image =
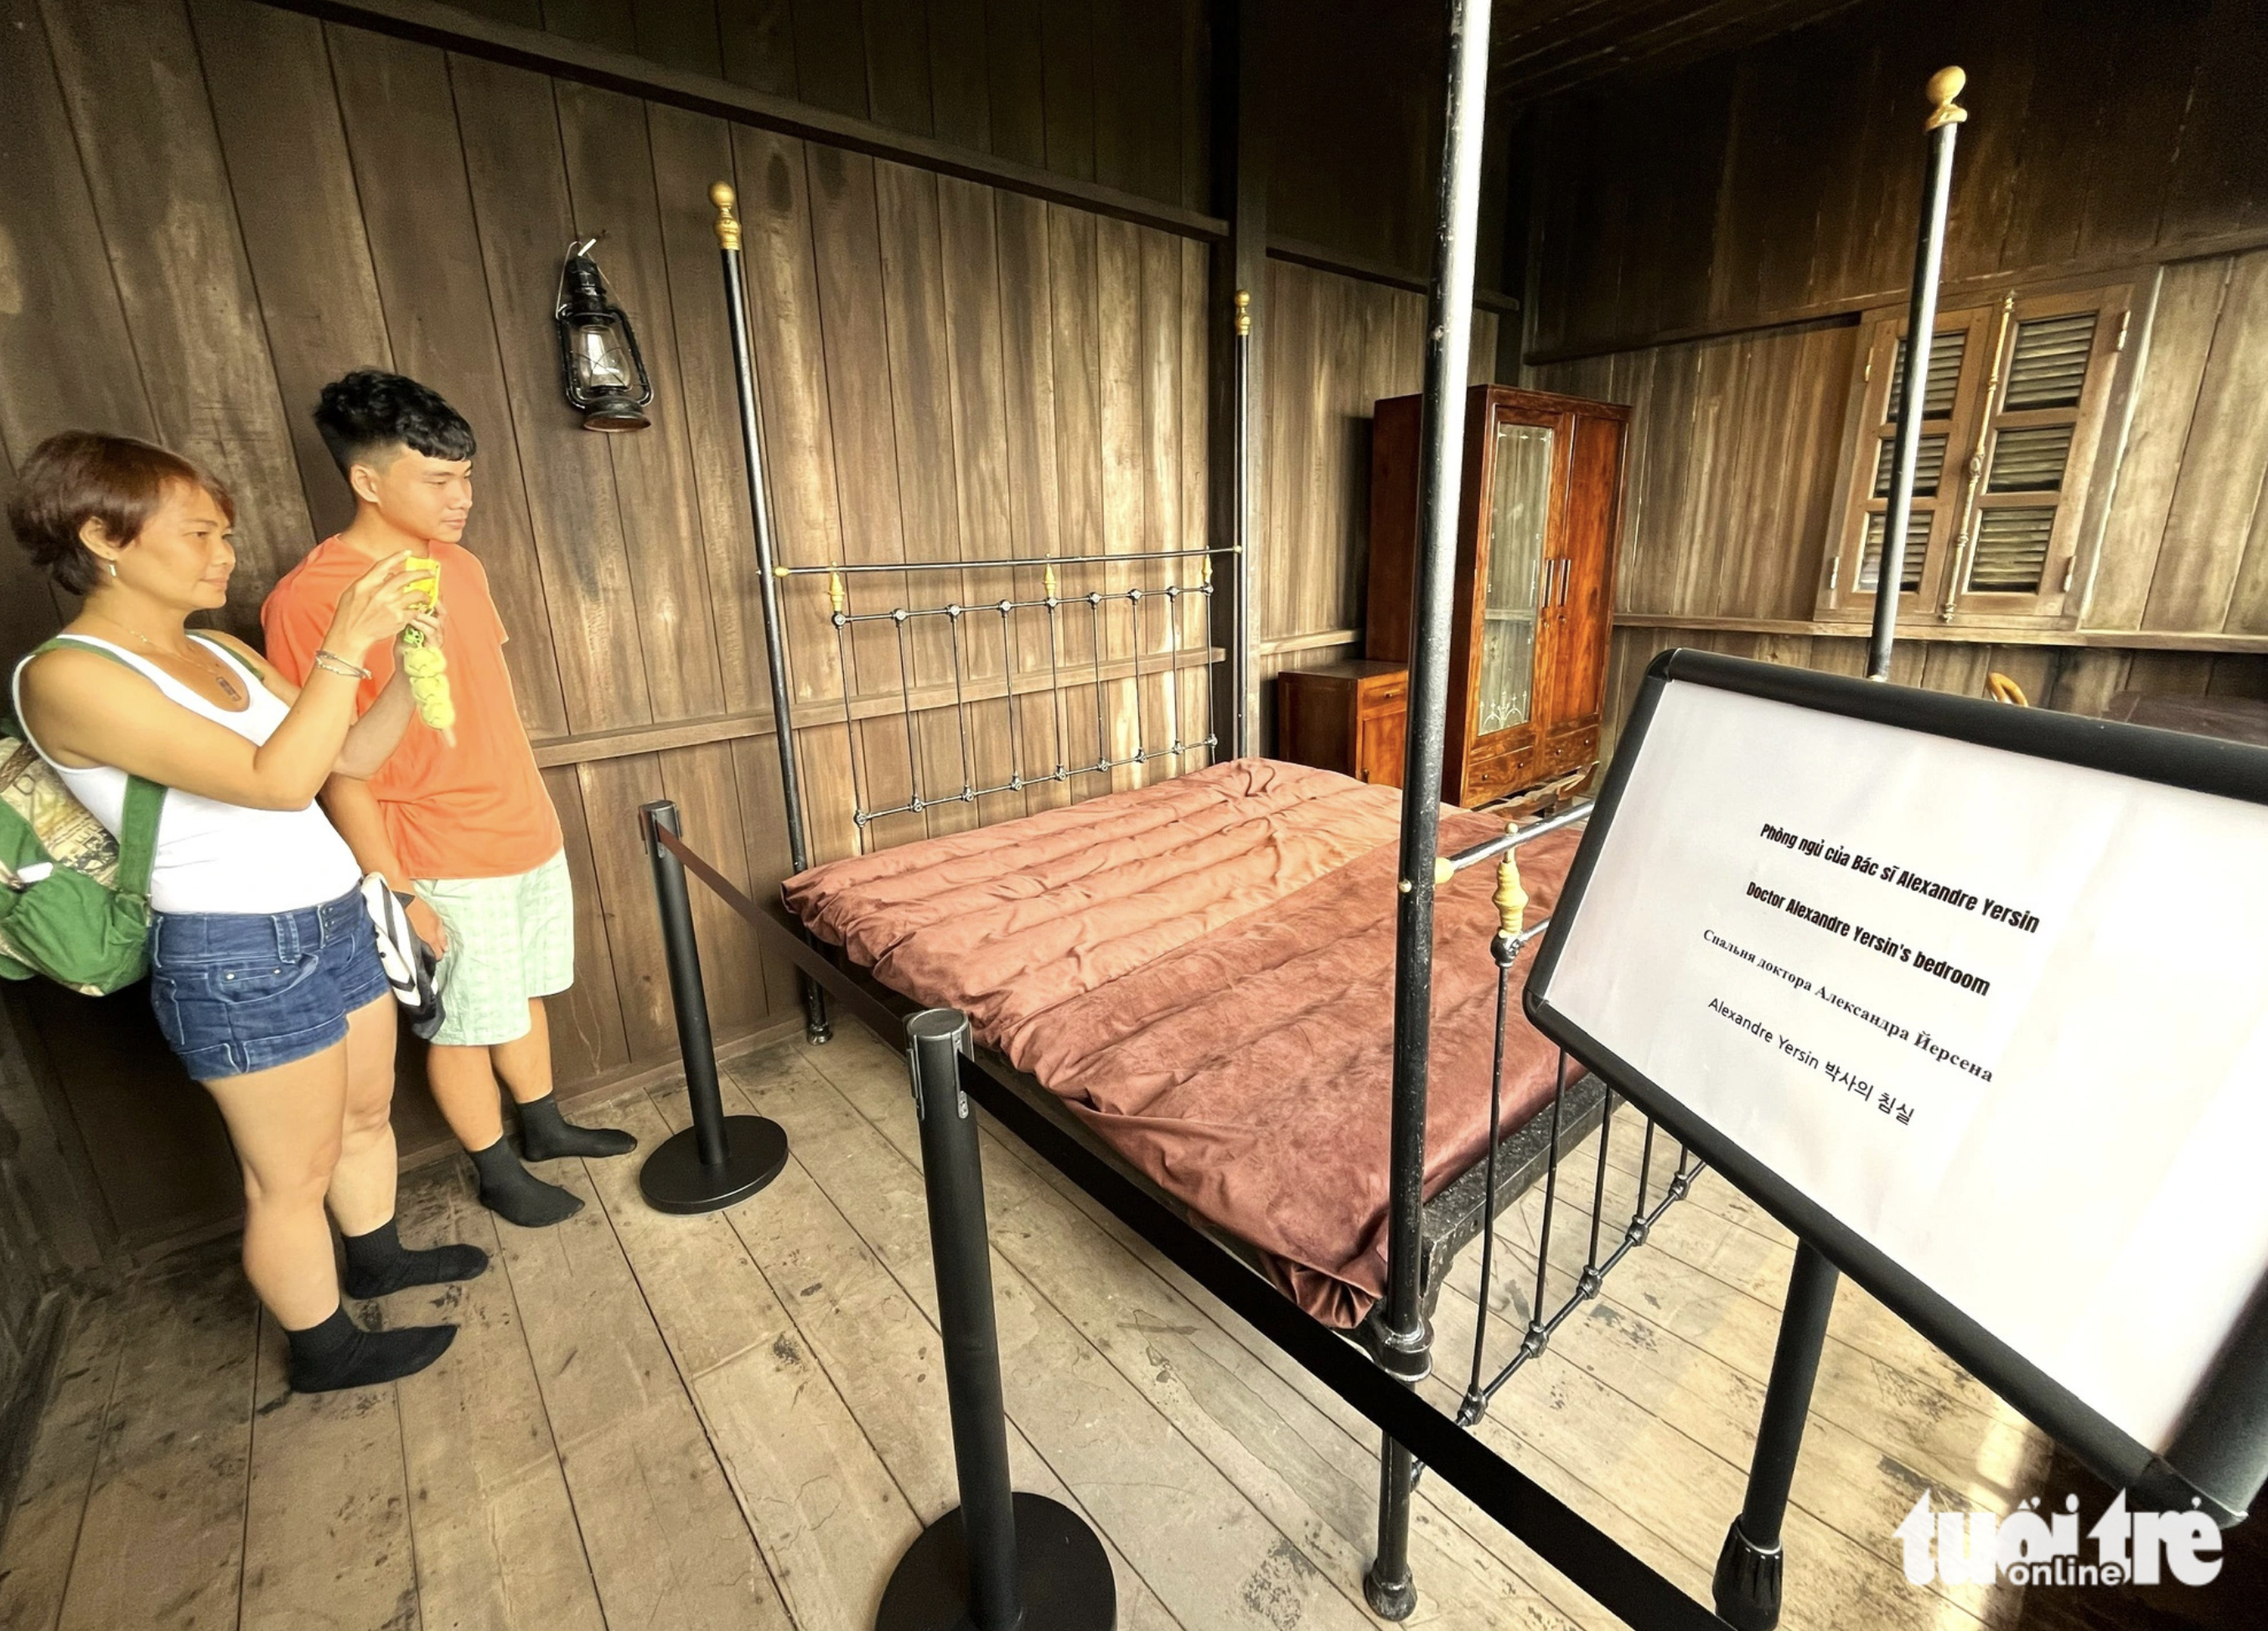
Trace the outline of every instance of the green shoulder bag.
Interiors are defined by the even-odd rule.
[[[21,727],[19,702],[12,714],[0,715],[0,978],[20,980],[40,974],[87,995],[105,995],[132,983],[146,971],[150,915],[149,885],[166,788],[139,777],[129,777],[120,838],[114,838],[70,791]],[[65,643],[51,639],[24,659],[24,663]]]

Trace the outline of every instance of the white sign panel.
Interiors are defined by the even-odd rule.
[[[1666,684],[1549,981],[1548,1005],[2142,1445],[2161,1451],[2268,1265],[2268,808],[1693,683]]]

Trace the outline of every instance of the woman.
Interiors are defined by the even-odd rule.
[[[365,652],[414,624],[437,633],[402,553],[379,563],[344,593],[306,685],[295,688],[232,637],[184,627],[189,614],[223,606],[233,565],[232,498],[210,476],[175,453],[128,437],[68,431],[41,443],[20,470],[8,516],[18,540],[60,587],[85,599],[63,644],[32,658],[18,670],[18,713],[28,736],[79,800],[115,834],[129,774],[166,786],[151,878],[151,996],[166,1040],[219,1105],[241,1164],[248,1208],[242,1260],[254,1289],[290,1340],[291,1386],[305,1392],[367,1385],[411,1374],[436,1360],[455,1334],[452,1324],[364,1332],[343,1311],[325,1207],[344,1235],[347,1291],[360,1297],[475,1275],[488,1263],[477,1247],[402,1248],[394,1223],[396,1156],[389,1117],[396,1020],[352,856],[313,800],[331,772],[365,776],[389,755],[413,711],[403,668],[358,721],[354,703]]]

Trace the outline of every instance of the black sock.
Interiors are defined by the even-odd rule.
[[[414,1374],[432,1363],[450,1345],[458,1329],[453,1323],[374,1331],[357,1327],[342,1306],[319,1326],[285,1332],[290,1346],[289,1382],[294,1391],[303,1392],[329,1392],[379,1385]]]
[[[565,1120],[552,1093],[518,1106],[521,1147],[525,1160],[546,1160],[573,1157],[612,1157],[631,1152],[637,1145],[634,1135],[620,1129],[579,1128]]]
[[[538,1228],[559,1223],[581,1209],[582,1201],[568,1191],[529,1174],[506,1139],[500,1138],[488,1148],[469,1152],[479,1179],[479,1198],[483,1205],[507,1221],[523,1227]]]
[[[377,1298],[407,1288],[468,1280],[478,1275],[488,1267],[488,1255],[479,1248],[464,1244],[447,1244],[426,1249],[405,1249],[399,1240],[397,1220],[392,1218],[367,1234],[342,1236],[346,1267],[343,1287],[349,1296],[358,1298]]]

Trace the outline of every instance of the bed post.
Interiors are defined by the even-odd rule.
[[[1209,273],[1208,342],[1211,540],[1233,550],[1209,586],[1208,638],[1226,654],[1211,670],[1207,734],[1217,740],[1212,758],[1245,756],[1257,751],[1257,689],[1251,635],[1251,515],[1256,472],[1261,464],[1250,402],[1263,387],[1264,356],[1256,347],[1265,333],[1268,158],[1260,56],[1263,8],[1257,0],[1211,0],[1211,195],[1214,211],[1226,220],[1227,233],[1211,247]]]
[[[1931,77],[1926,92],[1934,107],[1926,125],[1928,139],[1921,226],[1917,244],[1905,347],[1904,386],[1896,437],[1883,544],[1878,569],[1867,679],[1888,680],[1911,515],[1911,508],[1933,335],[1956,127],[1968,117],[1955,100],[1965,86],[1965,72],[1949,66]]]
[[[1448,0],[1447,108],[1424,381],[1424,424],[1399,871],[1389,1168],[1388,1280],[1385,1300],[1373,1317],[1375,1351],[1388,1372],[1413,1385],[1430,1372],[1430,1338],[1423,1311],[1423,1203],[1434,896],[1457,517],[1459,510],[1491,0]],[[1373,1611],[1389,1620],[1408,1618],[1417,1604],[1408,1546],[1414,1466],[1410,1451],[1389,1438],[1382,1444],[1378,1554],[1364,1580]]]
[[[759,568],[761,607],[765,640],[769,680],[792,869],[799,873],[810,865],[793,740],[784,636],[781,621],[775,555],[764,481],[760,422],[740,256],[741,224],[736,215],[736,195],[732,186],[720,180],[709,192],[718,213],[716,229],[723,267],[747,483]],[[833,1034],[824,992],[815,981],[799,976],[805,1006],[807,1040],[815,1044],[828,1041]]]
[[[1798,1242],[1742,1512],[1730,1524],[1712,1577],[1712,1598],[1718,1615],[1737,1631],[1772,1631],[1778,1622],[1783,1592],[1782,1525],[1816,1376],[1840,1274],[1811,1241]],[[1933,107],[1926,124],[1928,150],[1905,348],[1904,384],[1894,451],[1892,477],[1866,678],[1880,683],[1889,680],[1936,309],[1956,126],[1968,116],[1955,100],[1966,83],[1963,70],[1949,66],[1932,77],[1925,92]]]
[[[1233,422],[1236,450],[1232,478],[1234,497],[1230,577],[1232,601],[1230,664],[1235,696],[1231,738],[1234,757],[1247,757],[1255,751],[1252,716],[1252,652],[1250,629],[1251,552],[1248,546],[1251,503],[1250,357],[1252,344],[1251,292],[1241,288],[1234,294],[1234,330],[1233,360]]]

